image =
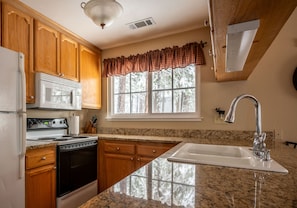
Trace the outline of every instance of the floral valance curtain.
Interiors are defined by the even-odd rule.
[[[196,42],[192,43],[189,43],[181,47],[175,46],[171,48],[166,48],[159,50],[155,50],[142,54],[132,55],[128,57],[121,57],[106,59],[105,58],[103,62],[104,66],[104,76],[123,75],[133,72],[155,71],[170,68],[181,68],[185,67],[190,64],[203,65],[205,64],[205,60],[201,44]]]

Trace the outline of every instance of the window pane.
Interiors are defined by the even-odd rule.
[[[152,72],[152,88],[153,90],[164,89],[171,89],[172,87],[172,70],[170,69],[166,70],[165,70],[154,72]]]
[[[174,112],[195,112],[195,104],[196,106],[195,99],[195,89],[193,88],[189,89],[174,90]]]
[[[147,79],[148,73],[146,72],[143,72],[139,73],[131,73],[131,92],[143,92],[147,91]]]
[[[110,103],[114,107],[108,112],[116,118],[118,113],[120,118],[137,118],[135,117],[144,118],[163,118],[163,116],[170,118],[176,116],[173,114],[178,114],[176,118],[198,118],[197,105],[198,98],[197,97],[197,87],[199,87],[199,83],[197,83],[196,76],[197,70],[195,65],[190,65],[184,68],[166,69],[154,72],[143,72],[131,73],[124,76],[112,76],[112,87]],[[158,114],[165,114],[163,115],[156,115]]]
[[[113,84],[114,82],[113,87],[114,93],[126,93],[130,92],[130,76],[129,74],[125,76],[114,76],[113,79]]]
[[[133,93],[132,96],[132,107],[131,111],[133,111],[130,113],[147,113],[147,104],[146,106],[147,100],[147,93]]]
[[[152,113],[171,113],[172,111],[172,91],[153,91],[152,94]]]
[[[130,113],[130,95],[128,94],[118,94],[120,95],[115,95],[114,98],[114,112],[115,114],[119,114]]]
[[[178,88],[182,88],[195,87],[195,67],[192,65],[191,65],[184,68],[178,68],[173,70],[173,75],[174,81],[173,86],[175,89]]]

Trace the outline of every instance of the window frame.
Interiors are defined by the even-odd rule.
[[[106,120],[115,121],[172,121],[203,121],[200,113],[201,103],[200,95],[201,95],[200,91],[201,85],[201,71],[199,65],[195,65],[196,96],[195,101],[196,99],[196,112],[169,113],[150,113],[152,112],[142,114],[138,113],[122,114],[113,114],[113,81],[112,77],[107,77],[107,113]],[[152,103],[151,101],[152,97],[152,93],[151,84],[148,84],[148,108],[152,110]],[[148,81],[151,81],[152,74],[149,71],[148,76]]]

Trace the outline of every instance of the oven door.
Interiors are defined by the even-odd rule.
[[[88,141],[86,142],[76,143],[61,145],[57,145],[57,197],[60,197],[77,189],[97,179],[97,141]]]

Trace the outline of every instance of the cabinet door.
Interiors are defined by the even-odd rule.
[[[15,51],[18,51],[23,53],[25,57],[24,65],[26,77],[26,103],[35,103],[35,82],[33,62],[33,18],[26,14],[3,2],[2,9],[2,45],[7,48],[11,49]]]
[[[136,168],[139,168],[143,166],[159,156],[167,151],[171,148],[177,144],[169,143],[141,143],[136,146],[137,155],[136,164]]]
[[[135,168],[134,155],[111,154],[110,154],[105,154],[104,159],[105,157],[105,161],[106,179],[105,177],[106,183],[106,188],[110,187],[111,186],[130,174],[135,170]]]
[[[48,166],[44,166],[37,168],[32,169],[26,171],[26,208],[35,208],[39,207],[46,208],[55,208],[56,206],[56,199],[55,201],[56,195],[56,172],[54,166],[55,165],[46,165]]]
[[[70,38],[63,34],[61,34],[60,54],[61,55],[60,60],[60,68],[61,76],[68,79],[76,81],[79,81],[78,59],[78,43]]]
[[[101,68],[100,59],[99,55],[95,52],[91,50],[86,47],[81,45],[80,48],[80,79],[82,86],[82,107],[84,108],[95,109],[100,109],[101,107]]]
[[[60,42],[59,33],[55,30],[48,26],[38,21],[35,21],[35,25],[34,29],[35,33],[34,45],[35,69],[36,71],[54,75],[59,75],[60,77],[59,58],[60,56],[59,51],[60,47],[59,46]]]

